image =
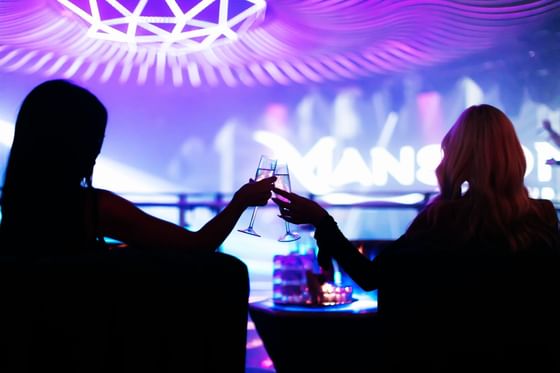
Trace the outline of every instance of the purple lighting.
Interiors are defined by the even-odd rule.
[[[264,0],[238,0],[234,2],[239,9],[231,7],[228,0],[203,0],[199,1],[173,0],[111,0],[58,0],[58,2],[83,19],[90,25],[87,32],[88,36],[97,39],[128,43],[132,47],[140,43],[150,43],[169,53],[182,54],[207,48],[215,42],[222,39],[237,40],[238,34],[249,29],[255,21],[263,17],[266,4]]]
[[[288,0],[211,0],[36,0],[16,1],[0,0],[0,70],[36,73],[85,80],[132,82],[142,85],[151,82],[172,84],[177,87],[279,85],[317,83],[407,72],[451,62],[515,42],[516,36],[560,16],[560,2],[551,0],[496,1],[410,0],[388,1],[342,1]]]

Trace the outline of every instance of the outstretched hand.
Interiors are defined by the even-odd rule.
[[[279,206],[280,217],[291,223],[298,224],[311,224],[315,226],[320,222],[322,218],[328,214],[326,210],[317,203],[311,200],[293,193],[282,190],[275,187],[273,190],[276,196],[271,199]]]
[[[279,206],[280,213],[280,217],[291,223],[298,224],[311,224],[316,227],[328,213],[324,208],[314,201],[290,192],[287,192],[277,188],[272,188],[276,196],[271,199]],[[328,273],[330,273],[329,278],[332,277],[333,269],[332,259],[329,254],[323,250],[319,249],[317,258],[320,266]]]
[[[266,205],[272,194],[271,192],[273,187],[276,180],[276,176],[272,176],[258,181],[251,180],[245,184],[235,193],[234,198],[245,207],[254,206],[262,206]]]
[[[546,120],[543,120],[542,124],[544,129],[549,132],[552,130],[551,123],[548,119],[544,119]]]

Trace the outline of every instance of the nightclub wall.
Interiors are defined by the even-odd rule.
[[[121,192],[232,192],[253,176],[260,154],[266,154],[287,160],[291,169],[293,189],[299,192],[319,194],[342,192],[432,191],[436,189],[434,170],[440,159],[439,142],[462,110],[472,104],[487,103],[501,107],[512,119],[525,148],[528,166],[526,181],[533,194],[556,197],[556,169],[544,163],[551,158],[560,159],[560,151],[541,129],[542,119],[550,119],[554,128],[560,129],[560,79],[515,79],[514,70],[509,80],[506,71],[496,78],[491,70],[484,74],[479,72],[454,74],[445,71],[403,75],[381,79],[368,79],[329,85],[298,85],[269,88],[179,88],[161,86],[139,87],[117,84],[93,84],[76,80],[100,97],[109,110],[109,121],[104,148],[94,176],[94,184]],[[2,140],[0,144],[0,173],[4,170],[10,143],[10,136],[20,102],[31,88],[47,78],[37,76],[1,74],[0,117]]]

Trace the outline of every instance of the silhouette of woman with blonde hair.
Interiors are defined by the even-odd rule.
[[[556,211],[551,201],[530,198],[524,183],[526,163],[523,151],[512,123],[502,111],[492,106],[483,104],[466,108],[442,140],[443,158],[436,171],[440,192],[412,222],[406,232],[371,261],[346,239],[329,213],[316,202],[295,194],[273,189],[276,193],[286,198],[289,202],[274,198],[284,219],[294,224],[314,224],[319,260],[323,267],[330,267],[332,258],[364,290],[378,290],[378,309],[384,332],[381,344],[385,351],[384,368],[388,371],[468,372],[483,368],[495,371],[543,371],[555,363],[558,327],[557,306],[551,295],[558,293],[558,265],[560,236]]]

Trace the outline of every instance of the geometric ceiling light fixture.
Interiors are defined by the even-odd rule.
[[[534,35],[542,25],[557,24],[560,17],[560,0],[406,0],[265,0],[160,0],[0,0],[0,72],[14,72],[101,82],[115,81],[120,84],[155,85],[170,84],[176,87],[265,86],[349,81],[369,77],[406,73],[442,66],[472,56],[520,48],[523,35]]]
[[[126,43],[131,47],[141,44],[150,44],[168,53],[178,55],[202,50],[220,41],[236,41],[239,34],[245,32],[264,18],[266,4],[265,0],[165,0],[57,0],[63,5],[89,24],[87,35],[92,38]]]

